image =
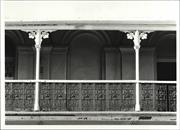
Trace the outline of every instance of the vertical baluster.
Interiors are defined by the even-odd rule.
[[[95,112],[96,110],[96,106],[95,101],[96,103],[96,100],[95,96],[96,98],[95,93],[95,89],[96,83],[92,83],[93,95],[93,107],[92,107]]]
[[[107,89],[105,89],[106,93],[105,92],[106,98],[105,96],[106,100],[105,98],[106,102],[105,101],[106,105],[106,106],[105,110],[108,111],[109,111],[109,98],[110,100],[109,93],[109,83],[105,83],[105,86],[103,86]]]
[[[10,85],[10,96],[11,94],[10,99],[11,101],[10,110],[13,110],[13,104],[12,106],[13,102],[13,98],[12,98],[14,94],[13,93],[13,83],[9,83]]]
[[[153,96],[152,100],[153,98],[153,111],[157,110],[156,109],[156,105],[155,107],[156,103],[155,105],[156,101],[155,103],[156,99],[156,97],[155,93],[156,95],[155,90],[156,84],[155,83],[153,84],[152,85],[153,88],[152,89],[153,93],[152,91]]]
[[[22,100],[23,104],[22,109],[25,110],[26,110],[25,100],[27,99],[25,99],[26,95],[26,91],[25,87],[26,83],[21,83],[22,87],[23,87],[22,91],[21,95],[22,93]]]
[[[68,93],[67,92],[67,87],[68,87],[67,83],[64,83],[65,87],[65,111],[69,110],[67,108],[67,101],[68,103],[67,96]]]
[[[82,111],[82,83],[79,83],[79,94],[78,98],[79,102],[79,106],[78,110],[81,111]]]

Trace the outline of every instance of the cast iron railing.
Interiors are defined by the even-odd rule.
[[[39,101],[40,111],[135,111],[135,81],[102,81],[82,81],[78,82],[72,81],[44,80],[39,80]],[[144,81],[140,81],[140,101],[141,111],[176,111],[176,82],[163,82],[157,81],[159,82],[153,81],[154,82],[148,81],[149,82]],[[6,92],[5,93],[6,99],[5,97],[6,103],[6,111],[33,111],[34,102],[34,98],[35,82],[37,81],[31,80],[7,80],[5,83]]]

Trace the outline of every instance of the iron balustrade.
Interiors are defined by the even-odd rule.
[[[39,84],[39,101],[40,111],[102,111],[135,111],[135,103],[136,97],[135,93],[136,81],[132,80],[121,80],[119,81],[115,80],[105,81],[107,80],[88,81],[58,80],[5,80],[5,88],[6,111],[33,111],[34,103],[34,99],[35,83],[38,82]],[[176,81],[139,81],[140,87],[140,103],[141,111],[176,111]]]

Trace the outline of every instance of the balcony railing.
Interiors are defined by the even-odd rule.
[[[63,80],[65,81],[57,80],[39,80],[39,101],[40,111],[134,111],[135,109],[136,98],[135,91],[136,81],[132,80],[110,81],[83,81]],[[139,81],[140,85],[140,103],[141,111],[176,111],[176,82],[170,81]],[[6,111],[33,111],[34,102],[35,80],[6,80],[5,85],[6,91],[5,95],[6,105]]]

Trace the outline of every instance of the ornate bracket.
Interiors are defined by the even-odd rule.
[[[35,41],[35,48],[41,49],[39,48],[41,48],[41,44],[43,39],[49,38],[49,33],[53,31],[49,30],[26,30],[26,32],[27,32],[30,39],[34,39]]]
[[[133,40],[134,44],[134,49],[139,49],[140,48],[140,44],[141,40],[147,39],[147,33],[150,33],[145,31],[143,32],[141,32],[137,30],[133,32],[126,32],[127,34],[127,39],[129,39]]]

